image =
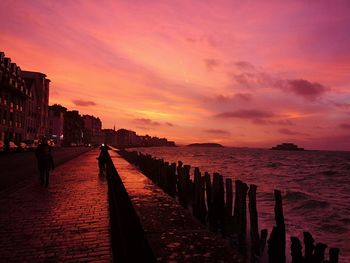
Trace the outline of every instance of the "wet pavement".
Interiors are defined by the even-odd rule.
[[[27,152],[0,153],[0,195],[4,192],[14,192],[22,187],[27,185],[38,177],[37,162],[34,151]],[[55,147],[52,149],[52,153],[54,160],[55,165],[57,166],[74,158],[78,156],[83,153],[91,150],[91,148],[85,147]]]
[[[112,255],[110,245],[110,232],[107,189],[107,183],[105,178],[98,176],[97,159],[99,150],[93,150],[82,155],[57,167],[50,175],[50,184],[48,189],[41,186],[38,178],[15,192],[0,194],[0,262],[112,262]]]
[[[243,262],[241,257],[235,248],[230,247],[228,243],[218,235],[211,232],[191,215],[190,211],[181,207],[177,201],[166,194],[158,187],[156,186],[136,168],[130,164],[115,152],[109,151],[113,162],[122,180],[137,214],[139,217],[149,243],[155,256],[159,262]]]

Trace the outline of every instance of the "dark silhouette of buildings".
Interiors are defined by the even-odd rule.
[[[117,134],[115,130],[113,129],[104,129],[102,130],[103,140],[105,144],[107,144],[116,146],[117,144]]]
[[[79,113],[78,111],[74,110],[72,111],[66,111],[64,115],[64,124],[63,133],[64,131],[63,141],[65,146],[82,145],[83,143],[83,138],[84,122],[82,117]]]
[[[83,140],[85,144],[93,144],[91,145],[99,144],[103,142],[102,131],[102,123],[100,119],[91,115],[83,115],[84,125],[84,135]]]
[[[296,151],[302,151],[306,150],[304,148],[300,148],[296,145],[292,143],[283,143],[281,144],[280,144],[276,146],[271,148],[271,150],[279,150]]]
[[[64,132],[64,115],[67,110],[67,108],[57,104],[53,104],[55,105],[49,106],[49,137],[54,140],[54,141],[57,146],[61,146],[62,142],[63,142]]]
[[[10,58],[6,57],[4,53],[0,51],[0,99],[1,97],[0,106],[0,140],[5,142],[5,144],[11,141],[18,143],[22,141],[25,137],[25,104],[28,99],[31,99],[32,95],[26,86],[22,77],[22,72],[20,68],[16,63],[12,63]]]
[[[45,74],[38,72],[22,71],[22,75],[25,82],[26,86],[29,91],[31,95],[26,101],[25,110],[26,121],[25,122],[25,139],[28,140],[40,139],[40,138],[48,136],[48,110],[49,92],[49,88],[50,80],[46,78]]]
[[[7,141],[11,141],[18,143],[24,140],[29,140],[38,139],[48,134],[48,110],[49,86],[50,80],[46,79],[46,75],[38,72],[22,71],[16,63],[12,63],[10,58],[5,57],[4,53],[0,51],[0,94],[1,98],[0,109],[0,140]]]
[[[103,129],[104,138],[104,142],[119,148],[140,147],[166,146],[175,146],[175,143],[173,141],[169,141],[165,138],[152,137],[148,135],[142,136],[138,135],[133,131],[125,129],[120,129],[116,131],[113,129]]]
[[[80,145],[87,145],[89,144],[94,145],[102,143],[103,139],[101,129],[102,123],[100,119],[91,115],[85,115],[81,116],[78,111],[75,110],[71,111],[65,111],[63,117],[63,141],[65,146]]]

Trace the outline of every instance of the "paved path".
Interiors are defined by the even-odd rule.
[[[50,185],[48,189],[40,186],[38,180],[17,191],[6,195],[0,195],[0,262],[112,262],[110,243],[110,234],[107,192],[107,184],[106,180],[98,176],[98,171],[96,161],[98,150],[93,150],[78,157],[56,168],[50,178]]]
[[[15,191],[22,187],[27,185],[38,177],[37,165],[37,161],[34,152],[22,152],[20,153],[0,153],[0,195],[4,192],[8,192],[10,193]],[[74,158],[78,156],[83,153],[91,150],[91,148],[85,147],[57,147],[52,149],[52,152],[55,164],[57,166]]]

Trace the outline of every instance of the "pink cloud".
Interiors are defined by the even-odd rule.
[[[308,134],[300,132],[294,131],[292,131],[288,129],[282,128],[284,129],[279,129],[279,131],[278,129],[279,133],[286,135],[298,136],[302,135],[300,136],[307,136]]]
[[[342,109],[350,109],[350,103],[335,103],[337,102],[333,103],[338,107]]]
[[[221,135],[228,135],[232,134],[228,131],[219,129],[206,129],[208,130],[203,130],[207,133]]]
[[[156,126],[160,125],[160,123],[152,120],[151,119],[143,118],[135,118],[137,119],[132,120],[136,123],[140,125],[145,125]]]
[[[255,70],[254,64],[253,66],[251,63],[250,63],[246,61],[239,61],[234,63],[236,67],[237,66],[239,69],[243,70],[247,70],[252,71],[250,70]]]
[[[312,82],[302,79],[296,79],[294,80],[289,80],[287,81],[289,90],[297,95],[302,97],[310,101],[314,101],[320,97],[328,91],[329,91],[329,88],[328,88],[323,85],[316,82]]]
[[[235,93],[237,94],[226,96],[221,94],[216,96],[215,98],[218,102],[223,103],[233,102],[235,100],[239,100],[244,102],[248,102],[253,100],[253,95],[249,93]]]
[[[339,126],[343,129],[348,129],[346,130],[350,129],[350,124],[348,123],[341,123]]]
[[[83,107],[89,106],[93,106],[97,105],[94,101],[86,100],[79,99],[75,99],[71,101],[77,106],[85,106]]]
[[[288,126],[292,126],[295,124],[290,120],[274,120],[258,119],[254,119],[253,122],[254,124],[263,125],[271,125]]]
[[[209,70],[207,71],[211,71],[218,67],[220,65],[220,61],[218,59],[208,58],[210,59],[205,59],[204,61],[207,69]]]
[[[230,118],[249,119],[253,119],[270,118],[276,116],[271,112],[262,110],[252,109],[247,110],[243,109],[234,111],[220,113],[214,116],[217,118]]]

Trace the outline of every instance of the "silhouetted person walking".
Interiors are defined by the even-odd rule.
[[[99,175],[103,175],[103,172],[106,168],[106,166],[108,158],[108,150],[106,146],[104,145],[103,144],[100,148],[100,153],[98,157],[97,156],[98,161],[99,171]]]
[[[52,168],[53,171],[54,167],[54,163],[53,158],[51,153],[51,149],[47,142],[44,142],[40,143],[35,151],[35,154],[37,159],[40,176],[41,185],[46,185],[44,186],[48,187],[49,181],[49,173]]]

